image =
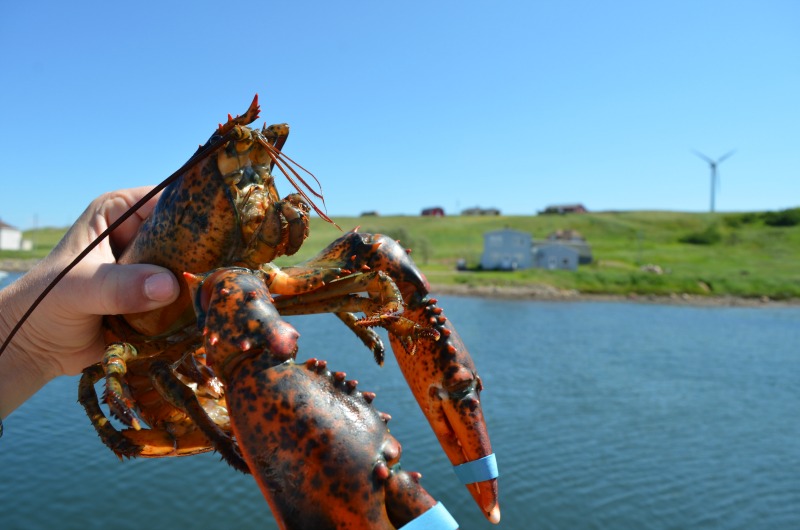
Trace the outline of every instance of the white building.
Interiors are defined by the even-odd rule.
[[[11,226],[0,221],[0,250],[18,250],[22,249],[23,240],[21,231]]]

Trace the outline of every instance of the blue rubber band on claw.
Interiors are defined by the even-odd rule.
[[[440,501],[436,505],[408,523],[402,526],[399,530],[458,530],[458,524]]]
[[[456,474],[463,484],[469,484],[497,478],[499,474],[495,454],[493,453],[482,458],[459,465],[453,468]]]

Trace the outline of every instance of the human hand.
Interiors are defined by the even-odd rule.
[[[116,263],[115,250],[123,250],[134,236],[140,224],[151,213],[156,201],[155,197],[128,219],[60,281],[30,316],[0,358],[0,419],[6,416],[53,378],[62,375],[74,375],[101,359],[104,349],[101,327],[102,315],[142,312],[163,306],[177,299],[179,289],[178,282],[169,270],[158,266],[142,264],[120,265]],[[17,321],[55,276],[101,233],[153,187],[141,187],[107,193],[92,202],[50,254],[19,280],[0,292],[0,341],[5,339]]]

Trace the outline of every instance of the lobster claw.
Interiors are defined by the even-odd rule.
[[[363,260],[369,267],[387,271],[402,293],[406,306],[401,316],[424,328],[433,328],[438,334],[438,340],[427,337],[415,339],[410,349],[407,337],[398,336],[389,329],[389,339],[401,370],[417,401],[456,471],[489,521],[497,525],[500,519],[496,460],[492,449],[479,398],[482,385],[471,356],[452,324],[444,315],[436,300],[427,296],[430,288],[427,280],[404,249],[395,241],[384,235],[351,234],[355,243],[357,261]]]
[[[408,354],[402,341],[390,333],[389,339],[400,367],[416,399],[459,477],[466,486],[488,520],[496,525],[500,520],[500,511],[498,501],[497,465],[487,430],[479,398],[482,384],[471,358],[455,328],[442,314],[434,299],[424,298],[416,304],[410,304],[402,315],[420,324],[433,325],[441,335],[439,341],[421,340],[415,344],[415,355]]]

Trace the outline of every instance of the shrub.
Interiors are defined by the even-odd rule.
[[[722,235],[717,225],[716,224],[712,224],[705,229],[704,231],[694,232],[680,238],[679,241],[683,243],[698,245],[712,245],[718,243],[722,240]]]
[[[779,212],[766,212],[764,215],[764,221],[766,225],[777,227],[788,227],[800,224],[800,208],[795,208],[778,211]]]
[[[745,212],[747,213],[725,215],[722,220],[725,226],[732,228],[739,228],[743,225],[752,224],[756,222],[760,219],[762,214],[753,212]]]

